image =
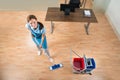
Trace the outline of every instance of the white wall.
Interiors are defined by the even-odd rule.
[[[0,0],[0,10],[47,10],[48,6],[49,7],[59,6],[58,2],[60,1],[57,0]]]
[[[103,12],[104,13],[106,11],[111,0],[93,0],[93,9],[98,12]]]
[[[107,17],[110,23],[111,24],[114,31],[120,40],[120,0],[93,0],[94,2],[93,3],[93,7],[94,11],[98,12],[102,12],[105,13],[105,14]]]
[[[111,1],[107,9],[105,14],[106,14],[107,17],[113,28],[113,29],[117,35],[120,40],[120,0],[111,0]]]

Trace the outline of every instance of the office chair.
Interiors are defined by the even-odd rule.
[[[76,8],[80,8],[81,4],[80,0],[70,0],[69,3],[71,5],[75,7]]]

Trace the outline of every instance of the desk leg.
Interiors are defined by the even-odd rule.
[[[89,31],[88,31],[90,23],[89,21],[88,23],[83,26],[85,26],[86,34],[89,35]]]
[[[50,25],[51,30],[50,33],[52,34],[53,33],[54,25],[52,21],[51,22],[51,27]]]

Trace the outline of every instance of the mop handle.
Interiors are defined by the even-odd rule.
[[[72,59],[72,52],[76,55],[80,57],[76,52],[71,49],[70,50],[70,60],[71,68],[73,68]]]
[[[76,53],[76,52],[71,49],[71,51],[79,57],[82,57],[80,56]]]

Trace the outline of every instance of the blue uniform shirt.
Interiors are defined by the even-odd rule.
[[[40,27],[39,23],[37,29],[33,29],[33,26],[32,28],[28,22],[25,26],[27,27],[25,28],[28,28],[30,32],[35,36],[31,38],[33,39],[33,40],[37,46],[42,45],[43,50],[44,49],[47,49],[47,43],[46,36],[44,37],[44,41],[42,43],[42,34],[45,34],[46,30],[45,32],[45,28],[40,29],[42,30],[39,29]]]

